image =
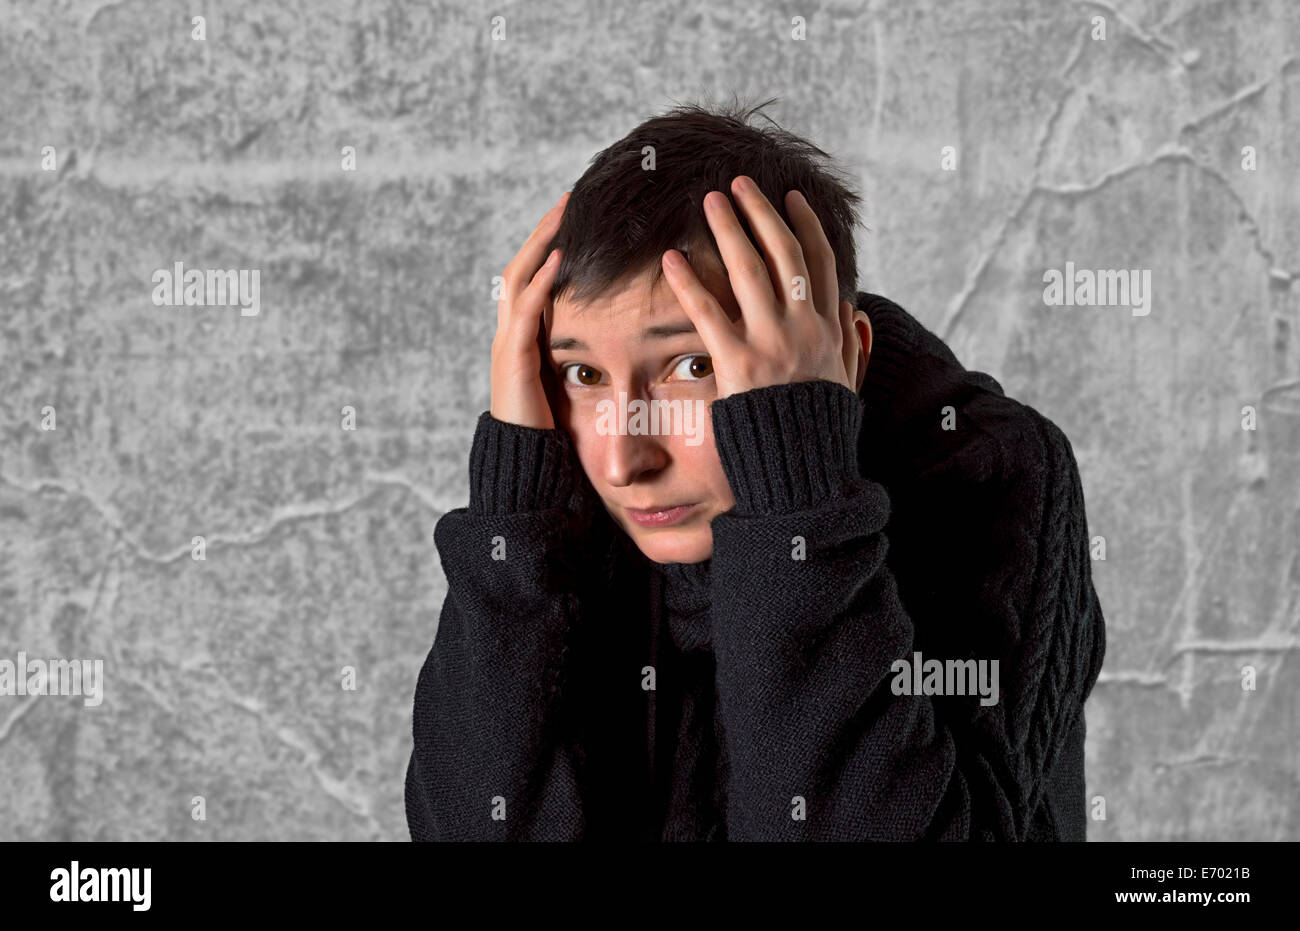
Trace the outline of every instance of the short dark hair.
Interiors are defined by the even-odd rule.
[[[662,275],[661,256],[666,249],[675,248],[688,257],[710,252],[720,268],[724,266],[701,205],[706,192],[717,189],[730,198],[731,181],[739,173],[751,177],[789,225],[783,199],[790,189],[799,189],[817,214],[836,258],[839,299],[854,302],[858,288],[854,227],[861,224],[856,209],[861,200],[823,150],[783,129],[764,113],[771,127],[750,126],[749,119],[777,98],[747,109],[738,104],[713,109],[697,104],[680,105],[639,125],[622,139],[597,154],[572,189],[560,227],[546,250],[562,249],[562,259],[551,292],[553,301],[563,296],[583,305],[619,282],[653,268],[652,283]],[[643,170],[644,146],[654,146],[655,170]],[[733,202],[739,220],[757,250],[759,246],[743,215]]]

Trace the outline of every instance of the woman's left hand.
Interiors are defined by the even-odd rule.
[[[741,310],[741,319],[733,323],[712,293],[701,282],[680,251],[669,249],[662,256],[666,279],[711,354],[718,398],[758,387],[826,379],[856,391],[860,345],[853,322],[854,306],[839,299],[835,257],[815,212],[798,191],[788,191],[784,203],[795,229],[794,233],[751,179],[742,175],[733,180],[732,190],[765,254],[760,256],[743,230],[729,200],[718,191],[709,191],[704,200],[706,217],[721,253],[735,298]]]

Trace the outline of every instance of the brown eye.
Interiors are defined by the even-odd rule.
[[[677,365],[674,370],[674,375],[683,380],[700,380],[708,377],[713,373],[711,358],[706,355],[697,355],[684,358]]]
[[[598,384],[600,380],[600,372],[592,367],[581,364],[576,364],[565,367],[565,378],[571,383],[586,386],[592,386]]]

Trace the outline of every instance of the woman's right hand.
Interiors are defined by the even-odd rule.
[[[570,192],[566,192],[543,218],[506,268],[498,308],[498,328],[492,344],[490,415],[500,421],[533,428],[554,429],[554,417],[541,378],[542,358],[538,335],[543,312],[547,305],[561,258],[559,250],[553,250],[548,259],[544,251],[558,229]]]

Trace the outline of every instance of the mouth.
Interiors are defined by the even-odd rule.
[[[654,528],[669,526],[681,522],[699,506],[696,502],[688,504],[642,509],[625,508],[628,517],[639,526]]]

